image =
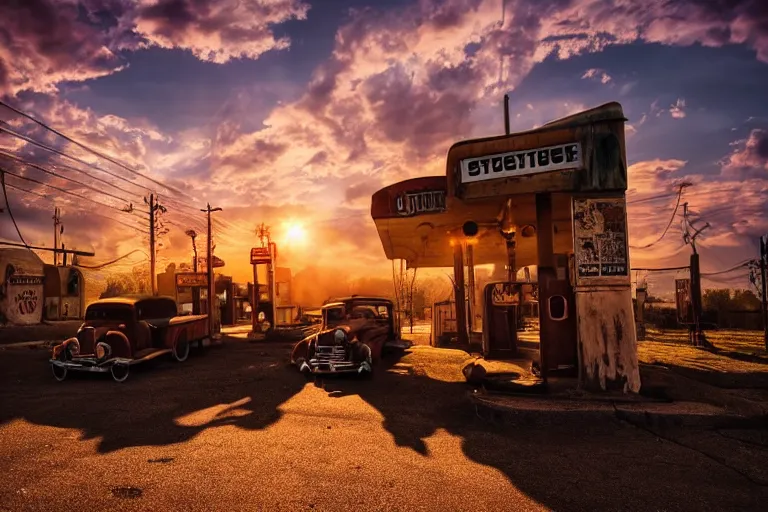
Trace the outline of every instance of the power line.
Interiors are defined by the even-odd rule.
[[[0,181],[2,185],[2,189],[7,209],[10,217],[12,221],[18,235],[21,241],[27,249],[30,249],[29,245],[27,244],[22,235],[13,215],[11,207],[8,198],[5,181],[5,172],[0,169]]]
[[[732,272],[741,268],[747,267],[753,260],[746,260],[731,268],[724,270],[715,272],[705,273],[701,273],[701,276],[713,276]]]
[[[75,140],[27,114],[0,100],[0,105],[4,106],[14,112],[63,138],[69,142],[93,154],[114,164],[135,175],[143,178],[155,184],[178,193],[176,194],[185,195],[181,191],[145,175],[106,155],[99,152]]]
[[[98,265],[92,266],[80,265],[76,265],[79,267],[92,270],[97,270],[113,264],[123,259],[124,259],[133,254],[139,252],[147,256],[142,250],[136,249],[126,254],[107,262]]]
[[[632,201],[628,201],[627,204],[637,204],[656,200],[675,196],[678,193],[674,192],[670,192],[672,193],[667,193],[646,198],[634,200]]]
[[[149,232],[138,226],[130,224],[96,212],[89,210],[87,210],[88,215],[92,215],[104,218],[145,234]],[[24,193],[37,196],[44,199],[53,204],[56,204],[56,200],[47,195],[38,193],[10,183],[6,186]]]
[[[660,237],[655,241],[651,243],[644,246],[634,246],[630,245],[629,247],[633,249],[646,249],[651,247],[658,243],[665,237],[675,218],[677,214],[679,207],[683,191],[687,186],[690,186],[690,183],[685,182],[680,185],[678,190],[676,203],[671,217],[666,227]]]
[[[127,202],[124,198],[115,195],[108,192],[105,192],[95,187],[79,181],[59,174],[44,168],[37,164],[27,161],[9,153],[0,150],[0,155],[14,160],[22,164],[47,174],[70,182],[88,189],[95,192],[120,201]]]
[[[95,165],[73,156],[28,137],[6,128],[0,126],[0,130],[25,141],[47,151],[63,156],[72,160],[109,175],[122,180],[144,191],[144,187],[118,175],[102,169]],[[114,184],[76,167],[61,163],[52,165],[55,167],[59,167],[83,174],[95,180],[110,186],[127,194],[134,194]],[[8,124],[1,120],[0,124]]]
[[[656,268],[632,268],[629,270],[634,271],[658,272],[676,271],[683,270],[687,270],[691,267],[687,266],[681,266],[683,267],[678,267]]]
[[[130,213],[130,212],[108,204],[97,201],[85,196],[49,184],[36,179],[14,173],[5,169],[0,168],[0,171],[20,179],[38,184],[78,198],[85,200],[104,207],[110,208],[122,213]]]

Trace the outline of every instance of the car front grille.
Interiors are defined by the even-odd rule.
[[[344,362],[346,358],[345,348],[341,346],[317,346],[315,354],[315,360],[320,363],[337,362]]]

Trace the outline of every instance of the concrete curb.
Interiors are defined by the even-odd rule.
[[[602,400],[547,398],[539,396],[524,397],[520,396],[511,397],[472,393],[469,397],[481,418],[513,425],[550,425],[571,424],[575,422],[593,423],[619,420],[627,422],[639,427],[653,429],[675,427],[706,428],[714,429],[731,428],[768,428],[768,415],[756,415],[748,416],[732,414],[713,406],[695,403],[613,403]]]

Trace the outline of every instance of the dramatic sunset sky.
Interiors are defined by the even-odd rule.
[[[446,149],[458,139],[503,133],[502,97],[510,93],[512,131],[525,130],[566,115],[610,101],[620,101],[628,118],[630,244],[643,247],[657,239],[670,219],[675,203],[674,186],[684,179],[694,183],[682,197],[710,228],[700,240],[703,273],[723,270],[757,256],[757,238],[768,231],[768,11],[766,0],[33,0],[9,0],[0,9],[0,98],[64,133],[181,192],[174,192],[94,156],[0,107],[1,125],[110,171],[110,175],[41,151],[20,139],[0,133],[2,152],[46,163],[46,168],[94,186],[87,189],[0,156],[2,168],[98,200],[102,206],[8,175],[6,181],[11,205],[26,243],[51,246],[53,200],[62,208],[66,246],[96,250],[95,264],[146,247],[146,214],[118,212],[128,203],[143,211],[144,186],[157,191],[168,210],[158,258],[160,271],[170,261],[188,261],[192,247],[184,229],[206,230],[201,208],[208,202],[225,210],[215,214],[216,253],[228,263],[224,271],[243,282],[249,279],[248,250],[255,243],[254,228],[261,220],[269,224],[280,246],[282,262],[297,271],[311,263],[326,272],[341,268],[354,274],[391,272],[369,214],[371,192],[407,177],[444,174]],[[686,264],[690,250],[683,246],[679,217],[661,243],[631,252],[632,266],[666,267]],[[745,270],[708,280],[708,285],[748,287]],[[19,241],[6,211],[0,229],[3,239]],[[300,222],[308,234],[285,240],[291,225]],[[55,163],[81,168],[120,188],[113,187]],[[123,263],[140,263],[146,256],[137,252]]]

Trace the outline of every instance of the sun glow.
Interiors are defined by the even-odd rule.
[[[285,238],[288,243],[301,244],[305,243],[307,238],[307,234],[305,228],[301,224],[293,222],[288,224],[286,228],[285,234]]]

